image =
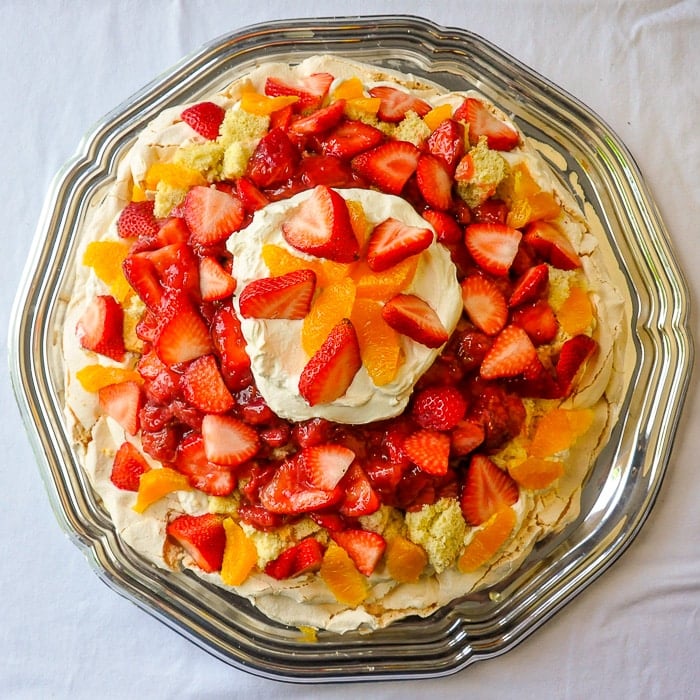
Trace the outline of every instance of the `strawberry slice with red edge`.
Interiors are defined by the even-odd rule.
[[[581,334],[568,339],[562,346],[556,365],[556,372],[559,385],[564,396],[569,396],[587,361],[594,355],[598,348],[598,342],[589,336]]]
[[[201,434],[193,431],[187,434],[180,442],[177,447],[174,466],[179,472],[187,476],[192,487],[213,496],[229,496],[236,486],[237,480],[230,467],[214,463],[207,459]]]
[[[452,214],[446,212],[433,209],[427,209],[422,212],[422,217],[431,224],[436,233],[438,241],[447,245],[461,243],[464,236],[464,230]]]
[[[504,224],[478,222],[469,224],[465,230],[465,244],[473,259],[481,269],[494,275],[501,276],[507,275],[516,256],[522,237],[521,232]]]
[[[225,110],[219,105],[210,101],[205,101],[190,106],[183,110],[180,116],[182,120],[200,135],[209,140],[214,140],[218,137],[220,128],[225,116]]]
[[[333,128],[340,122],[344,115],[345,104],[345,100],[339,100],[306,115],[291,122],[288,128],[288,132],[297,136],[311,136],[323,134]]]
[[[148,200],[137,202],[131,202],[124,207],[121,212],[117,221],[117,232],[119,237],[124,238],[128,238],[149,239],[155,237],[159,228],[158,222],[154,215],[154,201]]]
[[[332,402],[345,393],[362,365],[357,335],[351,321],[344,319],[333,327],[325,341],[305,366],[301,373],[298,386],[300,394],[310,406]]]
[[[438,315],[429,304],[417,296],[408,294],[399,294],[388,301],[382,309],[382,316],[385,322],[396,331],[427,347],[437,348],[443,345],[448,339],[448,333]]]
[[[249,179],[245,177],[241,177],[236,182],[236,192],[243,205],[244,209],[248,214],[252,214],[265,206],[269,203],[268,197]]]
[[[366,254],[366,261],[371,270],[375,272],[384,271],[411,256],[421,253],[429,247],[434,239],[434,233],[428,228],[408,225],[392,216],[376,225],[369,237]]]
[[[548,286],[549,274],[549,269],[547,265],[543,263],[529,267],[518,280],[508,301],[508,305],[512,308],[527,303],[537,300],[544,294]]]
[[[218,308],[213,315],[210,326],[213,345],[214,349],[220,360],[222,373],[228,386],[238,389],[247,384],[250,377],[250,359],[246,351],[246,342],[242,332],[238,318],[230,305],[227,304]]]
[[[163,289],[160,284],[157,271],[153,263],[145,252],[135,252],[127,256],[122,265],[123,272],[129,284],[146,306],[152,310],[157,309],[161,302],[163,295]]]
[[[158,280],[162,288],[172,290],[178,293],[185,293],[195,300],[199,300],[200,292],[199,265],[197,259],[190,246],[183,242],[166,245],[140,254],[147,258],[152,263]]]
[[[236,288],[236,281],[218,261],[214,257],[208,256],[200,258],[199,265],[199,289],[201,297],[203,301],[213,301],[223,299],[233,294]]]
[[[223,524],[223,518],[215,514],[208,513],[201,515],[193,515],[185,514],[177,517],[166,525],[166,532],[180,544],[199,568],[208,573],[213,573],[221,569],[226,541],[226,536]]]
[[[162,316],[155,343],[155,348],[159,358],[168,366],[190,361],[212,352],[213,346],[208,326],[194,305],[184,294],[169,291],[164,295],[160,310]]]
[[[231,467],[236,467],[254,457],[259,450],[260,446],[258,435],[254,428],[231,416],[224,415],[206,414],[203,419],[201,429],[205,453],[208,460],[214,463]]]
[[[353,262],[359,255],[359,245],[354,234],[346,201],[339,193],[321,184],[312,190],[308,198],[303,201],[299,207],[282,225],[282,233],[288,244],[305,253],[343,263]]]
[[[204,246],[209,246],[225,240],[234,232],[238,230],[243,222],[245,217],[243,205],[238,197],[216,188],[201,186],[194,186],[187,194],[183,205],[184,219],[191,232],[191,241]]]
[[[333,75],[321,72],[312,74],[299,79],[292,84],[273,76],[266,79],[264,93],[269,96],[296,96],[300,99],[293,107],[298,111],[305,112],[318,109],[323,102],[334,79]]]
[[[312,486],[324,490],[331,490],[336,487],[345,474],[355,458],[355,453],[347,447],[337,444],[331,443],[306,447],[300,454],[306,474],[306,479]]]
[[[122,306],[110,295],[97,295],[91,300],[78,321],[76,327],[76,333],[78,341],[83,348],[108,357],[118,362],[123,362],[126,352],[123,336],[123,326],[124,316]]]
[[[476,144],[482,136],[486,137],[488,147],[495,150],[510,151],[519,144],[519,136],[516,130],[510,125],[495,116],[483,102],[475,98],[466,98],[462,105],[455,111],[454,118],[469,124],[469,138],[471,143]]]
[[[452,202],[452,178],[448,168],[440,158],[427,154],[421,154],[418,160],[416,171],[416,181],[419,189],[428,206],[443,211],[450,209]]]
[[[366,576],[371,576],[382,557],[386,548],[386,541],[382,535],[376,532],[359,529],[348,529],[330,534],[332,539],[346,551],[359,571]]]
[[[416,170],[420,154],[420,150],[410,142],[404,141],[387,141],[374,148],[359,154],[352,159],[352,169],[370,183],[386,193],[398,195]]]
[[[239,296],[239,306],[241,315],[245,318],[274,319],[302,319],[308,314],[316,283],[316,275],[311,269],[300,269],[279,276],[255,280],[248,284],[241,292]]]
[[[404,449],[411,461],[423,471],[433,475],[443,476],[447,473],[449,465],[450,439],[447,434],[431,429],[421,429],[408,436],[404,442]]]
[[[342,122],[330,132],[319,139],[319,148],[324,155],[334,156],[346,161],[361,153],[381,144],[384,139],[384,134],[378,129],[361,121],[353,120],[348,120]]]
[[[442,159],[446,166],[450,175],[454,175],[455,169],[465,152],[464,125],[452,119],[446,119],[440,123],[427,139],[426,146],[430,153]]]
[[[477,526],[487,521],[499,508],[515,504],[519,498],[519,488],[517,484],[508,473],[501,469],[489,458],[480,454],[474,454],[471,459],[463,481],[460,503],[463,515],[470,525]]]
[[[461,283],[462,298],[465,311],[472,323],[485,333],[492,336],[500,332],[505,326],[508,319],[508,309],[505,297],[495,283],[481,274],[474,274],[465,278]]]
[[[451,454],[457,457],[463,457],[475,450],[483,443],[485,435],[483,426],[475,421],[466,419],[457,423],[450,433],[451,450]]]
[[[554,267],[565,270],[571,270],[580,268],[582,263],[572,244],[560,228],[550,222],[542,221],[536,221],[529,223],[525,229],[524,241],[543,259]]]
[[[300,152],[281,128],[273,128],[260,139],[248,162],[245,174],[256,187],[263,189],[282,184],[294,176],[301,158]]]
[[[515,325],[509,325],[501,331],[488,351],[482,362],[480,369],[480,376],[485,379],[495,379],[516,376],[526,371],[530,365],[538,359],[536,348],[525,330]]]
[[[140,428],[139,413],[143,404],[143,396],[140,385],[133,380],[109,385],[98,389],[98,399],[101,411],[115,420],[128,434],[135,435]]]
[[[145,458],[133,444],[128,442],[124,442],[117,451],[115,455],[110,476],[110,481],[118,488],[122,490],[134,491],[138,491],[141,476],[151,468]]]
[[[541,345],[552,342],[556,338],[559,328],[559,323],[549,303],[544,298],[532,303],[521,306],[514,310],[511,316],[511,322],[525,330],[535,346]]]
[[[380,498],[372,486],[366,473],[358,463],[354,462],[348,470],[339,487],[341,494],[342,501],[338,507],[340,514],[349,518],[359,517],[372,514],[378,510],[381,505]]]
[[[210,354],[197,358],[188,364],[180,381],[184,398],[193,406],[201,411],[209,413],[224,413],[232,409],[235,402],[223,379],[214,356]]]
[[[319,570],[323,559],[324,547],[313,537],[308,537],[283,551],[279,556],[265,565],[265,573],[278,580],[283,580]]]
[[[402,121],[405,117],[408,111],[414,111],[417,115],[422,117],[430,111],[431,107],[429,103],[414,95],[401,89],[386,85],[380,85],[370,88],[369,95],[373,98],[380,98],[380,104],[377,115],[380,120],[391,123],[396,123]]]

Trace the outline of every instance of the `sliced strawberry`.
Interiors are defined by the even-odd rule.
[[[123,361],[126,353],[123,337],[123,321],[124,317],[122,307],[111,295],[98,295],[91,300],[76,325],[76,336],[81,346],[86,349],[108,357],[118,362]]]
[[[354,328],[348,319],[344,319],[333,328],[319,349],[311,358],[302,371],[299,381],[299,393],[310,406],[331,402],[345,394],[362,364],[357,336]]]
[[[465,148],[465,142],[464,125],[452,119],[446,119],[436,128],[428,138],[426,144],[428,151],[434,155],[440,157],[447,167],[450,174],[454,175],[457,165],[464,154]]]
[[[508,319],[508,310],[506,300],[498,286],[488,278],[480,274],[474,274],[465,278],[461,283],[462,296],[464,308],[470,320],[481,330],[488,335],[496,335],[504,328]]]
[[[336,487],[345,474],[355,458],[355,452],[341,445],[332,443],[311,446],[300,452],[306,474],[306,479],[313,486],[325,490],[331,490]]]
[[[518,251],[522,236],[521,232],[504,224],[484,223],[471,223],[465,229],[465,244],[470,254],[481,269],[492,274],[502,276],[507,275]]]
[[[450,434],[451,448],[451,454],[457,457],[463,457],[478,448],[483,442],[485,436],[483,426],[471,420],[466,419],[457,423],[452,430]]]
[[[234,400],[223,379],[214,356],[210,354],[198,358],[189,363],[182,376],[181,383],[184,398],[193,406],[206,413],[224,413],[233,408]]]
[[[236,290],[236,281],[214,257],[206,256],[199,260],[199,278],[200,294],[203,301],[212,301],[227,298]]]
[[[544,221],[535,221],[526,226],[524,239],[526,243],[534,249],[539,256],[554,267],[565,270],[573,270],[581,267],[582,262],[569,240],[560,228],[554,224]]]
[[[316,275],[311,269],[300,269],[279,276],[254,280],[243,289],[239,297],[240,313],[245,318],[278,319],[302,319],[308,314],[316,283]]]
[[[373,230],[369,238],[366,255],[367,263],[371,270],[377,272],[384,271],[400,262],[406,258],[426,250],[432,244],[434,237],[433,232],[428,228],[408,225],[395,218],[389,217],[377,225]]]
[[[458,333],[456,337],[456,352],[457,358],[465,372],[471,372],[479,368],[480,365],[493,343],[493,338],[475,329],[469,329]]]
[[[246,176],[259,188],[266,188],[282,184],[291,178],[295,173],[300,160],[300,152],[281,128],[270,129],[266,135],[261,138],[249,160],[246,171]]]
[[[327,106],[319,109],[291,122],[287,131],[298,136],[313,136],[323,134],[338,125],[344,115],[345,104],[345,100],[339,100]]]
[[[399,294],[388,301],[382,309],[382,316],[386,323],[395,330],[417,342],[431,348],[438,348],[448,340],[448,333],[437,314],[427,302],[414,295],[406,294]]]
[[[202,186],[195,186],[188,193],[184,202],[184,219],[192,233],[191,240],[201,245],[208,246],[226,240],[232,232],[237,231],[243,222],[245,214],[242,203],[237,197],[215,188]]]
[[[187,476],[192,487],[213,496],[227,496],[231,494],[236,485],[237,480],[230,467],[214,463],[207,459],[202,436],[196,432],[191,432],[182,439],[177,447],[174,465],[177,470]]]
[[[549,269],[547,265],[543,263],[529,268],[520,278],[517,282],[513,291],[509,299],[508,304],[511,308],[530,302],[535,301],[541,297],[547,289],[549,277]]]
[[[417,392],[413,398],[411,413],[413,417],[422,428],[443,431],[450,430],[463,419],[468,404],[461,392],[455,386],[430,386]]]
[[[115,420],[128,434],[135,435],[140,428],[139,413],[143,404],[143,395],[139,384],[133,381],[125,381],[117,384],[113,384],[100,388],[98,392],[98,399],[101,411]]]
[[[519,144],[519,135],[515,129],[495,116],[483,102],[475,98],[466,98],[463,104],[455,111],[454,118],[469,124],[469,139],[472,144],[476,144],[481,136],[486,136],[487,144],[490,149],[505,151],[511,150]]]
[[[371,97],[380,99],[380,106],[377,115],[382,121],[393,123],[397,123],[404,119],[408,111],[413,111],[422,117],[431,109],[431,105],[427,102],[406,91],[387,85],[380,85],[372,88],[368,91]]]
[[[422,217],[431,224],[436,233],[438,241],[447,245],[460,243],[463,241],[464,231],[453,215],[446,212],[433,209],[427,209],[422,212]]]
[[[291,95],[300,97],[299,101],[295,106],[298,111],[307,111],[320,108],[335,77],[328,73],[316,73],[299,79],[294,85],[273,77],[267,78],[264,88],[265,94],[269,96]]]
[[[282,232],[285,239],[291,246],[310,255],[328,258],[337,262],[352,262],[359,256],[359,246],[354,235],[346,201],[340,194],[322,184],[313,189],[310,195],[282,226]]]
[[[474,222],[505,224],[509,211],[508,205],[502,200],[492,197],[477,205],[471,211]]]
[[[406,141],[389,141],[370,150],[359,154],[352,159],[352,167],[359,175],[386,193],[398,195],[416,170],[420,153],[417,147]]]
[[[133,444],[125,441],[116,452],[110,476],[111,482],[119,489],[131,491],[138,491],[141,475],[151,468],[145,458]]]
[[[379,129],[360,121],[348,120],[341,123],[329,133],[319,140],[319,148],[325,155],[334,156],[346,160],[350,160],[356,155],[379,145],[384,139],[384,135]]]
[[[265,194],[249,179],[245,177],[241,177],[236,182],[236,192],[243,205],[244,209],[248,214],[252,214],[268,204],[269,200]]]
[[[477,454],[472,457],[464,479],[461,497],[461,507],[463,515],[469,524],[477,526],[489,519],[500,507],[511,506],[519,500],[519,489],[517,483],[503,470],[484,455]]]
[[[299,183],[306,189],[310,189],[319,185],[324,185],[328,187],[341,188],[357,185],[355,176],[348,162],[332,155],[308,155],[301,161],[295,181]]]
[[[422,154],[418,160],[416,174],[418,188],[429,207],[443,211],[450,209],[452,202],[452,179],[447,167],[440,158],[427,154]]]
[[[516,378],[512,383],[512,387],[520,396],[534,398],[554,399],[563,397],[562,390],[553,370],[545,366],[538,357],[523,373],[522,378]]]
[[[152,264],[161,287],[169,289],[179,293],[184,292],[195,301],[199,300],[200,294],[199,268],[197,259],[192,250],[185,242],[171,244],[138,254],[148,258]]]
[[[381,505],[381,500],[373,488],[366,474],[358,462],[353,462],[340,484],[340,488],[342,500],[338,508],[341,515],[351,518],[369,515],[377,511]]]
[[[209,101],[198,103],[184,109],[180,116],[182,120],[186,123],[200,135],[209,140],[214,140],[218,137],[220,127],[224,119],[225,111],[221,106]]]
[[[580,375],[586,362],[593,356],[598,348],[598,343],[589,336],[581,334],[571,338],[563,344],[556,366],[556,372],[561,390],[564,396],[569,396],[576,381]]]
[[[265,573],[278,580],[282,580],[295,577],[306,573],[318,571],[321,565],[324,550],[321,544],[313,537],[309,537],[283,551],[277,558],[267,563],[265,567]]]
[[[230,416],[206,414],[202,423],[202,434],[205,452],[208,460],[217,464],[235,467],[247,461],[257,454],[260,446],[259,440],[255,430],[241,421]]]
[[[428,429],[421,429],[408,436],[404,442],[404,449],[413,463],[425,472],[435,475],[443,475],[447,473],[449,464],[450,442],[449,436],[436,430]]]
[[[559,326],[557,319],[547,300],[542,299],[533,303],[521,306],[514,310],[511,317],[511,323],[524,329],[532,341],[536,346],[552,342],[558,334]]]
[[[119,237],[124,238],[150,239],[157,234],[159,226],[154,214],[154,202],[149,200],[137,202],[131,202],[124,207],[121,212],[117,221],[117,232]]]
[[[155,348],[160,359],[169,366],[192,360],[212,352],[213,347],[207,324],[194,306],[184,294],[170,292],[165,295],[161,306],[162,318],[155,344]]]
[[[212,573],[221,569],[226,541],[226,535],[222,522],[224,518],[215,514],[206,513],[202,515],[182,515],[169,522],[165,531],[180,544],[191,557],[196,565],[206,572]]]
[[[144,379],[144,389],[148,397],[161,403],[166,403],[173,399],[178,391],[179,375],[162,362],[154,349],[142,355],[138,362],[137,368],[139,373]]]
[[[128,255],[122,265],[123,272],[129,284],[148,308],[154,310],[158,308],[163,295],[163,290],[159,282],[157,271],[146,253],[141,252]]]
[[[232,388],[240,388],[247,383],[250,377],[250,359],[246,351],[246,342],[240,327],[240,321],[229,304],[218,308],[211,320],[211,336],[215,352],[221,361],[221,370],[227,384]]]
[[[515,325],[510,325],[505,327],[496,338],[494,343],[487,353],[481,365],[480,372],[481,377],[485,379],[492,379],[517,376],[525,371],[537,358],[537,351],[526,331]]]
[[[383,556],[386,546],[386,541],[382,535],[376,532],[359,529],[348,529],[343,531],[332,533],[331,538],[346,551],[359,571],[366,576],[370,576]]]

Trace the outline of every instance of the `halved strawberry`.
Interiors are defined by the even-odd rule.
[[[562,346],[556,365],[556,371],[559,385],[564,396],[569,396],[576,381],[586,363],[594,354],[598,348],[598,342],[589,336],[581,334],[568,339]]]
[[[214,463],[207,459],[202,436],[198,433],[193,431],[185,436],[178,444],[174,464],[175,468],[181,473],[187,476],[192,487],[213,496],[227,496],[231,494],[236,485],[237,480],[231,467]]]
[[[389,141],[367,151],[361,153],[352,159],[352,167],[361,176],[384,192],[397,195],[401,193],[404,186],[416,170],[420,153],[419,149],[411,143],[406,141]]]
[[[348,529],[330,534],[332,539],[346,551],[359,571],[366,576],[371,575],[382,557],[386,548],[386,541],[382,535],[376,532],[359,529]]]
[[[421,429],[410,435],[404,440],[404,449],[412,462],[425,472],[435,475],[443,475],[447,473],[449,464],[450,439],[447,434],[431,429]]]
[[[236,182],[236,192],[242,203],[247,214],[252,214],[265,206],[269,203],[268,197],[249,179],[245,177],[241,177]]]
[[[154,202],[150,200],[136,202],[131,202],[124,207],[121,212],[117,221],[117,232],[119,237],[124,238],[142,238],[149,239],[157,234],[159,226],[154,214]]]
[[[377,511],[381,505],[381,500],[373,488],[366,474],[358,462],[356,461],[350,467],[341,482],[339,488],[341,492],[342,501],[338,507],[338,511],[345,516],[351,518],[369,515]]]
[[[469,318],[480,330],[489,335],[495,335],[503,329],[508,319],[508,310],[505,298],[498,286],[488,278],[480,274],[472,274],[464,279],[461,283],[462,296],[464,308]]]
[[[157,271],[146,252],[131,253],[126,257],[122,265],[123,272],[129,284],[148,308],[154,310],[158,308],[163,295],[163,290],[160,284]]]
[[[124,316],[122,306],[110,295],[97,295],[90,302],[78,321],[76,327],[76,336],[81,346],[86,349],[108,357],[118,362],[123,362],[126,352],[123,336],[123,324]]]
[[[295,105],[296,110],[304,112],[319,108],[323,102],[335,77],[328,73],[315,73],[297,80],[294,84],[288,83],[275,77],[267,77],[264,89],[265,94],[269,96],[290,95],[300,97],[299,101]]]
[[[191,241],[204,246],[208,246],[226,240],[233,232],[238,230],[243,222],[245,214],[242,203],[237,197],[216,188],[201,186],[195,186],[188,192],[184,201],[184,219],[191,232]]]
[[[249,460],[258,452],[260,445],[257,433],[253,428],[239,420],[230,416],[206,414],[202,422],[202,435],[206,455],[208,460],[217,464],[235,467]]]
[[[250,376],[250,359],[246,351],[246,342],[240,327],[240,322],[231,305],[227,304],[218,308],[212,318],[210,326],[213,345],[214,349],[220,360],[222,373],[228,386],[232,388],[240,388],[247,383]]]
[[[240,315],[246,318],[277,319],[302,319],[308,314],[316,283],[316,275],[311,269],[300,269],[279,276],[255,280],[248,284],[241,292],[239,298]]]
[[[480,376],[485,379],[492,379],[517,376],[525,371],[537,358],[537,351],[525,330],[515,325],[510,325],[505,327],[496,338],[494,343],[488,351],[480,367]]]
[[[323,185],[319,185],[313,189],[310,195],[282,225],[282,232],[285,239],[291,246],[310,255],[324,257],[337,262],[351,262],[358,258],[359,246],[353,231],[347,204],[344,198],[335,191]]]
[[[155,348],[159,358],[166,364],[170,366],[192,360],[212,352],[213,346],[208,327],[201,315],[192,303],[184,294],[169,291],[164,295],[160,310],[162,315],[155,344]]]
[[[382,316],[386,323],[398,332],[425,346],[432,348],[438,348],[448,340],[448,333],[438,315],[429,304],[417,296],[408,294],[399,294],[388,301],[382,309]]]
[[[181,384],[184,398],[193,406],[204,412],[211,413],[224,413],[233,408],[235,402],[231,393],[227,388],[218,367],[216,360],[213,355],[209,354],[198,358],[189,363],[181,379]]]
[[[427,387],[418,391],[412,399],[411,415],[422,428],[443,431],[449,430],[462,420],[466,411],[467,403],[462,393],[457,387],[449,385],[437,385]]]
[[[345,100],[338,100],[331,104],[314,111],[291,122],[288,128],[289,133],[299,136],[310,136],[323,134],[337,125],[343,117],[345,106]]]
[[[139,419],[139,413],[143,404],[143,396],[140,385],[134,381],[128,381],[109,385],[98,389],[98,399],[101,411],[115,420],[128,434],[135,435],[138,431],[140,426]]]
[[[488,223],[471,223],[465,229],[465,244],[470,254],[481,269],[492,274],[502,276],[507,275],[518,251],[522,236],[521,232],[504,224]]]
[[[486,136],[488,147],[495,150],[509,151],[519,144],[519,137],[517,132],[513,127],[497,118],[482,101],[475,98],[466,98],[463,104],[455,111],[454,118],[469,124],[469,139],[472,144],[476,144],[481,136]]]
[[[549,278],[549,269],[547,265],[543,263],[531,267],[523,274],[517,282],[513,291],[508,301],[508,305],[512,308],[522,304],[534,301],[540,298],[544,293],[547,287]]]
[[[321,544],[313,537],[308,537],[298,543],[286,549],[275,559],[267,563],[265,567],[265,573],[278,580],[291,578],[320,569],[324,550]]]
[[[200,135],[209,140],[214,140],[218,137],[220,127],[225,115],[225,110],[220,106],[210,101],[205,101],[190,106],[183,111],[180,116],[182,120],[186,123]]]
[[[557,335],[559,328],[557,319],[547,300],[542,299],[529,304],[523,305],[514,310],[511,317],[511,322],[525,330],[535,346],[552,342]]]
[[[525,242],[534,249],[539,256],[554,267],[565,270],[573,270],[581,267],[582,263],[580,258],[570,242],[561,229],[554,224],[544,221],[536,221],[527,225],[524,238]]]
[[[382,121],[393,123],[397,123],[404,119],[409,110],[416,112],[421,117],[425,115],[431,109],[431,105],[427,102],[406,91],[387,85],[380,85],[371,88],[369,91],[371,97],[380,99],[380,106],[377,115]]]
[[[110,480],[118,489],[133,491],[138,491],[141,475],[151,468],[145,458],[133,444],[128,442],[124,442],[117,451],[115,455],[110,476]]]
[[[355,458],[355,452],[339,444],[330,443],[307,447],[300,453],[308,482],[313,486],[325,490],[330,490],[336,487],[345,474]]]
[[[384,135],[379,129],[360,121],[348,120],[341,123],[329,133],[319,140],[320,150],[325,154],[348,160],[361,153],[379,145],[384,139]]]
[[[445,119],[432,133],[427,139],[426,146],[429,152],[436,156],[440,157],[447,167],[450,174],[454,175],[455,169],[464,154],[465,148],[465,142],[464,125],[453,119]]]
[[[177,517],[166,525],[166,532],[178,542],[192,558],[195,564],[205,572],[212,573],[221,569],[226,541],[226,536],[223,524],[223,518],[219,515],[206,513],[202,515],[193,515],[185,514]]]
[[[487,520],[500,508],[504,506],[511,506],[519,500],[519,488],[517,484],[507,472],[501,469],[487,457],[481,454],[477,454],[472,457],[464,478],[460,500],[462,512],[468,523],[474,526],[478,526]]]
[[[428,206],[438,210],[445,211],[451,207],[452,201],[452,179],[448,168],[440,158],[427,154],[421,154],[418,160],[416,171],[416,180],[419,189]]]
[[[485,435],[483,426],[476,422],[468,419],[459,422],[450,432],[451,454],[457,457],[461,457],[465,456],[476,449],[483,443]]]
[[[299,151],[284,131],[279,128],[274,128],[261,138],[247,164],[246,175],[258,188],[265,188],[283,184],[295,174],[301,156]]]
[[[432,244],[434,237],[433,232],[428,228],[408,225],[397,219],[390,217],[376,225],[371,233],[367,247],[366,257],[367,263],[371,270],[377,272],[384,271],[400,262],[406,258],[426,250]]]
[[[232,294],[236,288],[236,281],[214,257],[208,256],[200,258],[199,265],[199,280],[200,294],[203,301],[212,301],[226,298]]]
[[[426,209],[421,214],[423,218],[431,224],[436,233],[438,241],[445,244],[456,244],[462,242],[464,235],[464,230],[452,214],[446,212],[433,209]]]
[[[302,371],[299,381],[299,393],[310,406],[332,402],[346,392],[362,364],[357,336],[354,327],[348,319],[342,319],[331,331],[319,349],[311,358]]]
[[[199,267],[197,259],[192,250],[186,243],[180,242],[167,245],[148,251],[139,254],[149,259],[153,265],[159,282],[162,287],[171,289],[179,293],[184,292],[195,301],[199,300],[200,292]]]

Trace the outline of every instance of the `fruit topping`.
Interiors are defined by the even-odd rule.
[[[281,185],[293,176],[300,160],[300,153],[285,132],[280,128],[274,128],[261,138],[247,164],[246,175],[257,188],[268,188],[275,185]]]
[[[400,535],[396,535],[387,541],[385,556],[388,570],[391,577],[395,580],[402,583],[411,583],[417,581],[428,563],[428,558],[424,549],[410,540]]]
[[[283,551],[277,558],[267,563],[265,567],[265,573],[274,578],[280,580],[291,578],[319,570],[323,559],[323,549],[320,543],[313,537],[309,537]]]
[[[484,455],[476,454],[471,459],[463,481],[461,497],[461,508],[464,516],[469,524],[477,526],[487,521],[500,509],[505,506],[512,506],[519,498],[519,487],[512,477]]]
[[[371,149],[363,152],[353,158],[352,167],[362,177],[386,193],[398,195],[416,170],[420,153],[417,147],[406,141],[389,141]]]
[[[411,461],[423,471],[435,475],[446,475],[449,466],[450,440],[449,435],[430,429],[420,429],[408,436],[404,442],[404,449]]]
[[[123,336],[123,330],[124,314],[121,306],[111,295],[97,295],[90,302],[77,323],[76,334],[81,346],[86,349],[108,357],[118,362],[123,361],[126,351]]]
[[[482,270],[497,276],[507,275],[518,251],[522,235],[519,231],[503,224],[487,223],[473,223],[467,226],[465,233],[465,243],[468,251]]]
[[[431,386],[417,392],[412,401],[411,415],[422,428],[447,431],[455,427],[464,417],[467,407],[467,402],[460,390],[453,386]]]
[[[384,140],[384,136],[380,130],[361,121],[353,120],[345,120],[327,134],[320,138],[319,143],[320,149],[325,155],[334,156],[348,161],[358,154],[377,146]]]
[[[484,379],[493,379],[507,377],[513,377],[526,371],[531,364],[537,360],[537,351],[525,330],[515,325],[509,325],[498,334],[493,345],[488,351],[481,365],[480,374]]]
[[[200,259],[199,264],[199,278],[200,292],[201,296],[204,301],[213,301],[229,297],[235,290],[236,286],[236,282],[233,278],[214,257],[206,256]]]
[[[528,225],[525,230],[524,241],[529,245],[547,262],[553,266],[565,270],[573,270],[581,267],[582,263],[580,258],[566,236],[555,224],[544,221],[537,221]]]
[[[465,147],[464,132],[464,125],[450,118],[446,118],[436,127],[426,141],[427,148],[430,153],[442,159],[447,168],[450,175],[454,175],[457,165],[464,154]]]
[[[488,107],[480,100],[471,97],[466,99],[454,114],[454,118],[469,124],[469,139],[474,145],[482,135],[486,137],[489,148],[504,151],[512,150],[519,142],[519,137],[515,129],[492,114]]]
[[[337,600],[352,607],[356,607],[365,600],[369,592],[368,585],[366,579],[358,570],[347,552],[339,545],[331,541],[324,555],[320,570],[320,575]]]
[[[119,489],[133,491],[138,491],[140,479],[143,474],[149,471],[150,467],[147,461],[139,451],[132,443],[124,442],[117,451],[115,455],[110,477],[111,482]]]
[[[252,427],[233,417],[225,415],[206,414],[203,419],[201,428],[204,448],[207,459],[217,464],[232,467],[238,466],[255,456],[260,446],[257,433]]]
[[[441,211],[450,209],[452,202],[452,177],[447,166],[441,158],[427,154],[422,154],[418,160],[416,171],[416,181],[419,189],[428,206]]]
[[[473,572],[488,562],[504,544],[510,536],[516,523],[516,516],[514,510],[509,507],[502,507],[497,510],[488,520],[481,529],[476,532],[465,548],[458,561],[458,567],[461,572],[466,573]]]
[[[256,565],[258,556],[255,544],[246,535],[240,525],[231,518],[225,518],[223,522],[226,537],[226,541],[221,568],[221,578],[225,585],[235,586],[242,584]]]
[[[359,529],[349,529],[332,533],[332,539],[346,551],[359,571],[366,576],[370,576],[373,572],[384,553],[386,546],[386,542],[383,536],[378,533]]]
[[[368,244],[366,257],[367,263],[372,271],[379,272],[389,269],[409,257],[415,255],[427,249],[433,241],[434,233],[428,228],[408,225],[394,218],[390,217],[378,224],[372,231]]]
[[[233,232],[239,229],[244,219],[244,212],[242,203],[237,197],[217,189],[209,187],[197,186],[189,190],[184,202],[184,219],[191,232],[192,241],[204,245],[211,245],[224,240]]]
[[[186,109],[180,114],[181,119],[185,122],[200,135],[209,140],[214,140],[218,137],[220,127],[224,119],[225,111],[222,107],[210,101],[206,101],[192,105]]]
[[[193,489],[186,476],[168,467],[146,470],[139,479],[137,499],[133,510],[142,514],[147,508],[174,491],[185,491]]]
[[[286,82],[274,77],[267,78],[264,89],[265,94],[269,96],[295,96],[299,98],[295,106],[302,112],[310,111],[320,107],[334,79],[330,73],[316,73],[292,83]]]
[[[492,336],[498,334],[504,327],[508,319],[508,310],[506,300],[498,286],[488,278],[479,274],[474,274],[467,277],[461,282],[462,296],[465,311],[474,325],[488,335]]]
[[[188,364],[180,380],[184,397],[193,406],[201,411],[211,413],[224,413],[230,410],[234,404],[234,400],[224,381],[214,356],[210,354],[197,358]]]
[[[143,395],[139,383],[132,380],[107,385],[98,389],[98,400],[101,411],[115,420],[128,434],[136,435],[140,427],[139,415],[143,402]]]
[[[406,115],[409,110],[414,112],[420,116],[427,114],[431,108],[430,104],[406,91],[386,85],[372,87],[369,91],[370,96],[381,100],[377,116],[383,121],[394,123],[399,122],[406,117]]]
[[[245,318],[276,319],[302,319],[308,314],[316,284],[316,275],[311,269],[301,269],[279,276],[259,279],[251,282],[242,291],[239,297],[239,306],[241,315]]]
[[[448,333],[437,314],[429,304],[415,295],[405,294],[397,294],[383,306],[382,315],[387,324],[398,332],[425,346],[432,348],[438,348],[448,340]]]
[[[556,365],[556,371],[561,389],[564,396],[568,396],[583,371],[588,360],[594,355],[598,348],[597,342],[589,336],[581,334],[567,340],[562,347]]]
[[[212,352],[213,348],[208,326],[199,312],[184,294],[172,292],[165,297],[161,311],[163,315],[159,325],[155,342],[155,347],[159,357],[166,365],[172,365],[192,360]]]
[[[197,516],[184,514],[174,519],[166,527],[167,534],[176,540],[190,556],[198,567],[206,572],[211,573],[221,569],[226,543],[226,534],[221,517],[217,515],[209,513]]]

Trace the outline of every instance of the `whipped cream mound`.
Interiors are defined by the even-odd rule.
[[[405,409],[415,384],[440,353],[441,348],[431,349],[400,335],[404,360],[394,380],[384,386],[375,386],[363,365],[345,394],[331,403],[311,406],[299,395],[298,385],[300,374],[309,359],[301,345],[302,320],[241,318],[241,326],[257,387],[271,409],[280,417],[296,421],[319,417],[339,423],[362,424],[394,417]],[[289,199],[271,203],[256,213],[251,223],[229,239],[228,247],[233,255],[233,273],[239,291],[252,281],[271,276],[259,252],[265,244],[281,246],[296,257],[314,259],[288,245],[282,234],[282,223],[293,214],[312,192],[305,191]],[[404,291],[422,298],[434,309],[448,332],[452,333],[462,313],[463,305],[455,268],[448,251],[440,244],[434,242],[421,256],[413,281]],[[373,226],[390,217],[412,226],[432,228],[406,201],[398,197],[371,190],[351,188],[337,190],[344,199],[360,202],[369,223]],[[238,311],[237,296],[233,301]]]

